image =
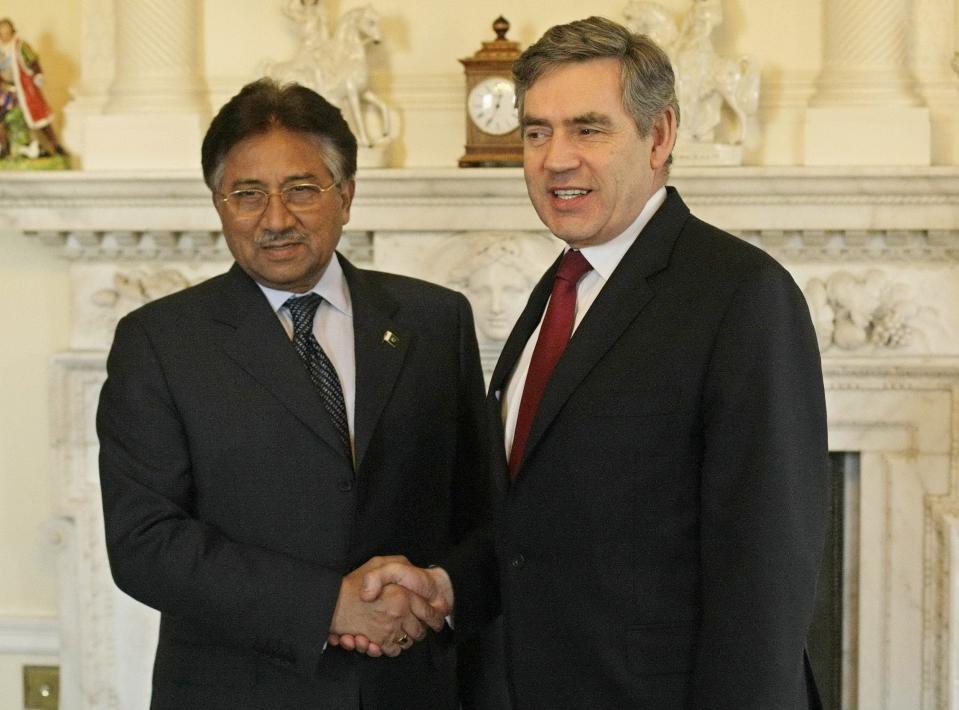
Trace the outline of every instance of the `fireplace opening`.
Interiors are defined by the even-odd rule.
[[[846,640],[854,637],[849,632],[849,622],[855,618],[856,568],[855,560],[857,520],[857,511],[853,509],[859,497],[854,493],[858,486],[860,458],[857,452],[829,452],[831,498],[825,547],[818,581],[815,611],[807,642],[807,646],[822,700],[824,710],[855,710],[855,650]]]

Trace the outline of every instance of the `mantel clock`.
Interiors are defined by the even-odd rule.
[[[518,43],[505,39],[510,25],[501,15],[493,24],[496,40],[482,42],[482,48],[469,57],[460,60],[464,66],[466,85],[466,151],[459,161],[459,167],[497,167],[522,165],[522,142],[515,102],[516,94],[511,72],[513,62],[521,53]]]

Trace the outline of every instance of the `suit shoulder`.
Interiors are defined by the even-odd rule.
[[[223,289],[228,275],[220,274],[178,291],[165,295],[147,303],[129,312],[126,317],[147,322],[161,322],[171,319],[181,319],[199,311]]]
[[[714,274],[736,280],[761,272],[790,277],[788,271],[772,256],[758,247],[732,234],[691,215],[683,229],[677,244],[677,256],[699,263]]]
[[[456,304],[465,300],[465,296],[459,292],[444,286],[417,278],[386,272],[370,270],[357,270],[367,279],[378,287],[403,304],[418,303],[435,306]]]

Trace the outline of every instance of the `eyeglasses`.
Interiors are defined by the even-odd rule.
[[[284,188],[278,192],[270,192],[257,188],[246,188],[234,191],[222,196],[222,201],[230,206],[238,217],[246,218],[259,216],[265,211],[273,195],[278,195],[288,210],[295,212],[306,212],[316,208],[320,205],[323,194],[338,186],[339,182],[335,182],[326,187],[309,183],[295,184]]]

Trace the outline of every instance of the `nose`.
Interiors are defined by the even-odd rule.
[[[559,173],[574,169],[579,166],[579,158],[573,142],[563,132],[557,131],[549,140],[545,148],[543,167],[550,172]]]
[[[270,230],[276,232],[280,232],[295,225],[296,221],[296,217],[288,208],[283,201],[280,194],[273,194],[270,195],[267,205],[261,217],[260,221],[261,225]]]

